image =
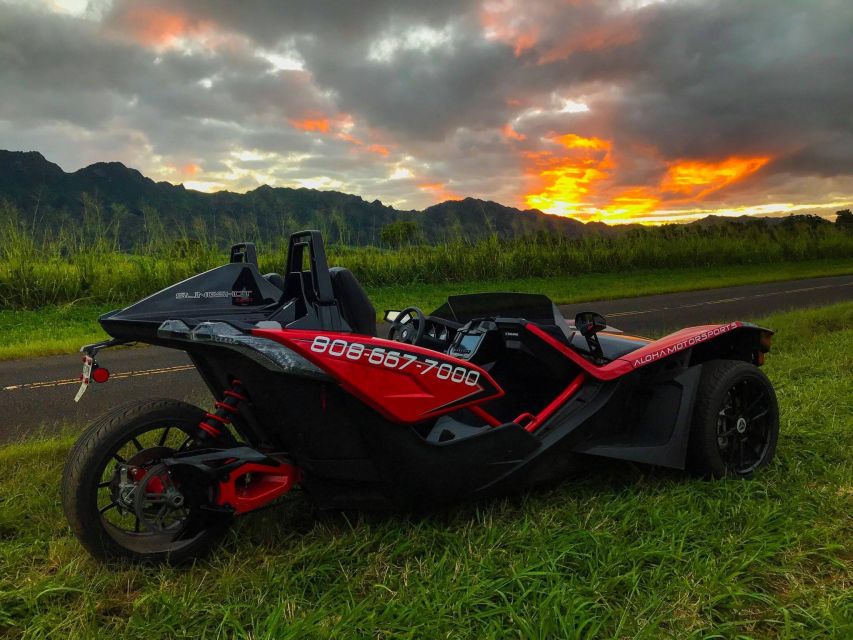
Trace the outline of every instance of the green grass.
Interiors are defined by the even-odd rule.
[[[401,286],[371,287],[368,292],[379,314],[386,309],[399,309],[414,303],[426,310],[436,309],[449,295],[465,293],[495,291],[512,291],[544,293],[558,303],[571,303],[784,280],[853,273],[853,259],[835,259],[793,263],[770,264],[759,268],[751,265],[738,265],[697,268],[637,270],[626,273],[586,273],[579,275],[460,283],[416,284]],[[82,303],[52,306],[36,310],[0,309],[0,335],[5,336],[0,348],[0,360],[76,352],[81,345],[107,338],[96,321],[98,316],[120,304]]]
[[[851,638],[853,627],[853,302],[821,309],[776,315],[761,322],[779,329],[765,370],[778,388],[782,429],[776,461],[750,481],[697,481],[678,473],[631,465],[600,465],[594,473],[547,490],[477,505],[466,505],[428,517],[337,515],[314,518],[304,497],[295,492],[280,507],[242,519],[217,554],[187,570],[102,567],[87,557],[65,526],[58,500],[58,483],[71,438],[41,440],[0,449],[0,633],[11,637],[120,638],[235,637],[268,638],[736,638]]]
[[[551,233],[505,240],[495,235],[473,239],[461,237],[443,244],[388,248],[331,245],[327,248],[329,264],[348,267],[368,289],[549,277],[568,277],[572,274],[623,274],[638,270],[713,269],[740,264],[760,270],[784,263],[802,263],[815,260],[853,260],[853,233],[842,225],[814,221],[768,224],[726,225],[711,228],[677,225],[629,230],[613,235],[592,232],[577,239]],[[227,254],[200,230],[146,223],[146,239],[128,250],[119,243],[119,228],[102,220],[97,210],[90,210],[82,224],[68,224],[57,229],[37,229],[14,209],[0,203],[0,308],[29,309],[70,303],[113,304],[133,300],[224,262]],[[284,236],[257,239],[261,272],[282,271],[287,260]],[[254,236],[250,228],[242,232]]]
[[[76,352],[84,344],[90,343],[109,337],[101,329],[97,321],[98,316],[111,309],[111,305],[71,304],[44,308],[39,310],[0,310],[0,334],[5,338],[0,346],[0,361],[5,360]]]

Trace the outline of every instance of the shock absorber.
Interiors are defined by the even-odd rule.
[[[205,414],[205,418],[199,423],[199,428],[212,438],[217,439],[221,437],[225,428],[231,423],[233,415],[237,413],[240,403],[247,400],[243,388],[241,381],[237,379],[232,379],[230,387],[223,392],[223,401],[215,401],[214,405],[215,409],[213,413],[209,412]]]

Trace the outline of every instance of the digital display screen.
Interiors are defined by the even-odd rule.
[[[460,350],[464,352],[473,353],[476,349],[481,341],[482,337],[481,335],[475,335],[463,334],[459,344]]]

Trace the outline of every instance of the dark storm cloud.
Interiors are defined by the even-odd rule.
[[[477,19],[478,8],[468,2],[206,2],[183,0],[163,4],[244,34],[269,47],[289,41],[299,50],[318,85],[335,93],[341,109],[365,117],[369,123],[416,137],[442,138],[460,127],[493,127],[506,120],[508,99],[557,91],[571,92],[587,82],[614,83],[623,90],[593,102],[614,136],[653,142],[667,157],[718,156],[731,153],[734,141],[746,152],[768,152],[800,159],[805,169],[850,171],[851,153],[840,160],[833,151],[829,168],[820,161],[823,134],[843,134],[851,129],[853,115],[853,37],[853,4],[845,0],[814,4],[776,1],[655,3],[635,11],[617,10],[615,2],[592,2],[558,6],[553,3],[519,2],[498,19],[519,21],[534,31],[536,42],[516,57],[510,43],[483,39]],[[451,41],[431,50],[402,50],[388,61],[368,60],[367,51],[378,38],[420,25],[451,29]],[[127,2],[116,5],[111,18],[119,21]],[[796,171],[801,163],[787,162]]]
[[[186,117],[236,121],[262,116],[271,109],[280,119],[326,105],[325,101],[317,97],[304,73],[289,71],[270,73],[269,63],[253,55],[250,50],[229,50],[205,51],[190,55],[173,51],[156,53],[106,35],[94,23],[61,16],[40,14],[0,6],[5,13],[0,23],[0,59],[5,97],[4,113],[22,117],[47,118],[90,124],[91,119],[103,120],[105,114],[120,111],[119,105],[130,102],[145,105],[170,118]],[[210,78],[215,90],[206,90],[198,84]],[[100,108],[93,108],[97,102],[103,103]]]
[[[181,11],[200,22],[208,20],[224,29],[241,33],[262,45],[271,47],[286,39],[298,36],[313,38],[323,42],[326,47],[347,49],[355,43],[364,42],[393,23],[423,23],[440,26],[455,15],[467,13],[476,5],[472,2],[453,0],[335,0],[313,0],[309,2],[281,2],[277,0],[244,0],[240,2],[224,0],[155,0],[144,4],[170,12]],[[135,0],[117,0],[104,18],[105,23],[125,26],[133,17],[133,7],[139,3]]]
[[[317,44],[310,48],[306,57],[319,83],[335,90],[346,109],[364,116],[373,126],[383,126],[397,133],[439,140],[462,126],[500,127],[510,113],[505,104],[512,88],[509,83],[504,84],[503,70],[513,65],[512,53],[505,48],[491,43],[458,43],[454,48],[423,52],[415,51],[401,53],[389,64],[367,60],[350,59],[341,64],[331,51]]]
[[[609,49],[585,51],[549,64],[558,83],[561,76],[590,79],[609,77],[621,90],[590,102],[591,110],[609,123],[614,137],[653,143],[667,157],[719,157],[734,153],[769,153],[784,160],[784,167],[793,171],[850,173],[853,169],[853,153],[839,154],[831,141],[838,138],[848,139],[853,126],[853,37],[853,3],[842,1],[807,3],[769,1],[672,3],[653,5],[638,12],[636,38]]]
[[[505,102],[515,87],[500,75],[517,66],[512,51],[503,45],[481,39],[474,15],[475,3],[457,2],[375,2],[327,1],[304,3],[257,2],[200,2],[181,0],[155,4],[165,12],[184,12],[196,25],[208,20],[217,28],[251,38],[260,45],[272,48],[284,45],[296,49],[306,61],[306,65],[319,87],[334,93],[342,110],[360,115],[371,125],[418,137],[440,138],[463,125],[498,126],[506,117]],[[426,50],[402,49],[389,61],[369,59],[371,46],[383,38],[404,37],[410,27],[428,27],[436,30],[449,29],[452,34],[450,41]],[[125,1],[116,4],[106,18],[107,23],[132,31],[135,2]]]
[[[45,15],[14,7],[0,5],[0,78],[2,82],[2,118],[24,123],[42,120],[63,120],[89,126],[111,115],[129,72],[137,66],[137,53],[98,39],[96,26],[71,18]]]
[[[1,147],[37,149],[71,169],[97,160],[118,159],[149,172],[194,161],[203,167],[223,167],[222,159],[235,149],[252,148],[286,154],[309,151],[313,141],[287,124],[288,118],[301,116],[306,111],[331,108],[327,99],[318,93],[305,72],[273,69],[268,61],[257,56],[251,47],[235,46],[187,52],[171,50],[155,51],[140,45],[95,22],[0,3],[0,132],[3,136]]]
[[[83,146],[76,157],[90,159],[94,149],[110,160],[110,143],[133,165],[128,149],[139,148],[139,165],[167,167],[192,161],[212,174],[205,179],[249,184],[247,177],[229,178],[231,169],[255,170],[287,181],[323,176],[344,182],[359,192],[425,204],[433,197],[416,185],[437,182],[458,193],[518,203],[526,169],[524,155],[542,149],[550,136],[571,133],[610,141],[615,169],[610,186],[655,185],[668,163],[687,158],[722,160],[730,156],[769,156],[772,160],[750,181],[733,185],[713,197],[789,196],[801,185],[801,198],[822,197],[821,190],[849,191],[853,169],[853,3],[843,0],[803,3],[765,0],[717,2],[681,1],[642,3],[606,1],[559,3],[522,0],[452,1],[399,0],[284,2],[273,1],[115,0],[94,17],[69,17],[41,9],[0,4],[0,132],[5,140],[33,140],[66,158],[75,156],[69,145]],[[232,157],[240,149],[277,155],[242,164]],[[586,103],[589,112],[560,111],[564,98]],[[292,59],[294,68],[275,68],[274,55]],[[391,150],[387,156],[368,149],[380,142]],[[404,168],[412,178],[387,179]]]

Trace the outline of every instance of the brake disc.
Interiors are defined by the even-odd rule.
[[[140,473],[145,472],[147,464],[171,455],[175,452],[169,447],[156,446],[139,451],[126,462],[121,464],[117,464],[115,471],[110,481],[111,495],[112,500],[116,502],[121,513],[129,513],[135,511],[136,490],[139,484]]]
[[[172,480],[168,467],[162,463],[157,463],[152,466],[137,484],[134,502],[134,511],[141,525],[151,533],[173,532],[180,529],[189,512],[185,497]]]

